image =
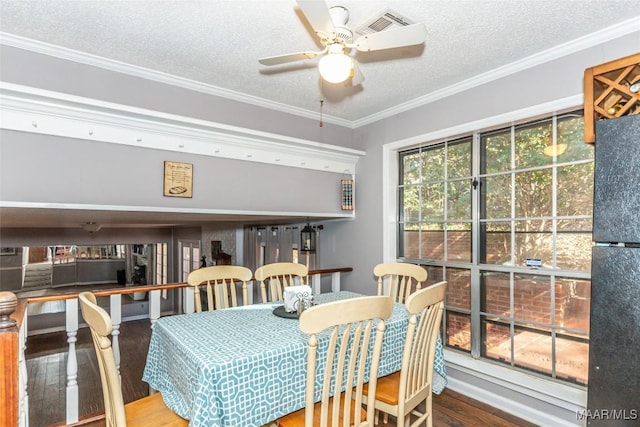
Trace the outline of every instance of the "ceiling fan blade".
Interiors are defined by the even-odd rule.
[[[426,36],[426,26],[422,23],[418,23],[399,28],[383,31],[376,33],[364,35],[358,38],[355,43],[357,49],[364,52],[415,45],[424,43]]]
[[[319,52],[309,51],[301,52],[269,57],[260,58],[258,61],[262,64],[268,66],[277,65],[290,62],[302,60],[315,58],[325,52],[321,51]]]
[[[353,64],[353,75],[351,78],[351,82],[352,86],[356,86],[362,83],[365,79],[356,61],[354,61]]]
[[[336,30],[330,14],[329,9],[324,1],[312,0],[297,0],[297,3],[311,26],[319,37],[322,39],[331,39],[335,38]]]

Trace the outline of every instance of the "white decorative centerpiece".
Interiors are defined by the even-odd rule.
[[[298,312],[298,308],[300,304],[303,304],[304,308],[306,308],[311,305],[312,295],[312,290],[310,286],[306,285],[300,285],[298,286],[289,286],[284,288],[284,305],[285,311],[291,313]]]

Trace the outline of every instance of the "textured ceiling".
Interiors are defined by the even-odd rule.
[[[427,27],[427,39],[424,46],[355,54],[366,80],[358,86],[322,84],[316,68],[317,59],[267,68],[258,63],[258,58],[322,48],[293,0],[263,1],[59,1],[1,0],[0,5],[1,31],[191,80],[255,99],[266,100],[315,113],[324,99],[324,114],[349,122],[356,122],[479,75],[499,68],[635,17],[640,22],[638,0],[516,0],[328,1],[329,5],[344,5],[350,12],[349,24],[354,30],[387,7]]]
[[[441,90],[545,52],[615,25],[640,21],[638,0],[500,0],[328,1],[328,5],[344,5],[350,12],[349,26],[355,29],[388,7],[413,21],[426,23],[427,37],[425,46],[355,54],[365,79],[359,86],[322,84],[316,68],[317,59],[267,68],[258,63],[259,58],[322,48],[293,0],[265,1],[120,1],[0,0],[0,42],[12,44],[12,40],[37,41],[125,64],[193,81],[210,87],[212,93],[225,93],[235,98],[307,114],[318,114],[320,100],[324,100],[324,113],[336,122],[359,125]],[[0,208],[0,224],[4,227],[68,227],[91,221],[114,226],[171,225],[227,220],[252,221],[252,218],[171,214],[155,215],[150,213],[40,210]],[[261,218],[275,222],[283,218]]]

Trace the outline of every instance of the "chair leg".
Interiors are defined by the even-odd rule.
[[[385,412],[383,415],[383,422],[384,424],[388,424],[388,413]]]

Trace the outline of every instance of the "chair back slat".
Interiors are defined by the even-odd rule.
[[[415,292],[408,297],[406,307],[410,314],[409,324],[403,352],[403,364],[400,376],[399,396],[401,402],[417,402],[427,399],[427,405],[430,406],[431,400],[426,398],[430,397],[433,378],[433,368],[437,341],[444,308],[444,300],[447,282],[443,281]]]
[[[385,295],[389,296],[399,303],[405,303],[409,295],[416,290],[422,288],[422,283],[427,280],[427,271],[422,267],[414,264],[393,262],[391,263],[382,263],[375,266],[373,272],[377,279],[378,295]]]
[[[372,426],[374,425],[374,395],[369,395],[367,401],[363,401],[363,384],[368,381],[369,390],[375,390],[385,325],[384,320],[390,316],[393,308],[393,300],[385,296],[373,296],[356,298],[318,305],[305,310],[300,317],[300,330],[309,335],[307,368],[307,381],[305,399],[305,427]],[[327,351],[323,360],[318,360],[318,343],[320,339],[327,341]],[[325,372],[321,380],[321,387],[316,393],[316,380],[318,367]],[[319,411],[319,424],[314,424],[315,410]],[[315,405],[315,398],[319,393],[320,401]],[[365,413],[363,409],[364,402],[368,406]],[[322,333],[328,330],[329,335]]]
[[[201,286],[205,288],[208,308],[210,310],[221,309],[238,306],[238,299],[236,287],[236,283],[241,283],[242,289],[242,301],[243,305],[248,305],[248,293],[247,286],[252,277],[252,273],[250,269],[242,266],[224,265],[205,267],[193,271],[188,275],[187,280],[188,284],[194,287],[195,305],[196,312],[202,312]]]
[[[105,408],[106,427],[123,427],[127,425],[120,379],[116,366],[114,354],[109,336],[112,331],[112,322],[108,313],[98,305],[94,294],[90,292],[83,292],[78,295],[83,317],[89,326],[97,356],[102,385]]]
[[[302,285],[308,284],[308,269],[306,265],[288,262],[266,264],[256,269],[254,275],[256,280],[260,282],[261,296],[263,303],[279,301],[284,301],[284,288],[288,286],[293,286],[297,284]]]

